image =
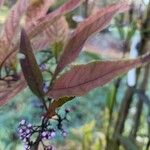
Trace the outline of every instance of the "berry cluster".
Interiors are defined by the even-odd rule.
[[[51,129],[51,131],[43,131],[41,134],[41,139],[45,140],[49,140],[53,138],[54,136],[55,138],[56,132],[54,129]]]
[[[19,124],[18,130],[20,138],[24,143],[25,145],[25,149],[28,150],[30,149],[31,141],[30,142],[30,137],[31,137],[33,132],[33,128],[31,124],[26,122],[25,120],[21,120],[21,122]]]
[[[65,137],[67,136],[67,132],[63,129],[63,121],[67,120],[67,114],[71,111],[67,109],[66,108],[64,117],[61,117],[61,115],[57,114],[57,118],[47,119],[49,118],[42,117],[42,121],[41,125],[37,126],[33,126],[25,120],[21,120],[21,122],[19,124],[18,131],[20,139],[22,140],[25,145],[25,150],[30,150],[33,145],[38,142],[40,142],[42,143],[45,150],[54,150],[54,147],[50,145],[45,145],[44,142],[45,140],[49,140],[49,141],[56,136],[56,131],[60,131],[62,136]],[[57,124],[55,128],[53,127],[52,126],[51,121],[53,120],[57,121]],[[33,136],[36,132],[36,137],[33,141]]]

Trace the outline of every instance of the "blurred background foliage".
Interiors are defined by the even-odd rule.
[[[57,137],[52,142],[58,150],[119,150],[150,150],[150,76],[147,70],[149,70],[149,65],[136,71],[136,84],[131,87],[128,86],[127,79],[127,75],[124,75],[103,87],[97,88],[83,97],[76,98],[72,101],[64,105],[64,106],[59,110],[62,114],[66,107],[71,109],[68,118],[69,122],[66,123],[65,126],[68,132],[68,136],[64,139]],[[130,57],[131,40],[137,31],[140,32],[141,40],[136,45],[139,55],[143,54],[146,51],[150,51],[149,47],[147,46],[150,41],[149,36],[150,32],[149,28],[149,24],[150,13],[146,16],[147,11],[150,7],[147,1],[140,0],[133,3],[134,6],[131,11],[126,14],[122,14],[115,17],[110,26],[105,30],[89,39],[85,47],[85,51],[82,52],[75,63],[86,63],[94,60],[113,59],[126,57]],[[22,150],[22,144],[17,135],[17,127],[20,120],[24,118],[33,124],[37,124],[41,121],[42,111],[41,102],[32,94],[30,90],[26,88],[25,90],[20,93],[6,105],[0,108],[0,150]],[[91,12],[89,14],[86,6],[89,0],[87,0],[83,5],[74,11],[66,15],[67,20],[71,28],[76,28],[77,22],[72,20],[72,16],[77,15],[84,18],[88,16]],[[15,2],[15,0],[6,0],[5,5],[1,8],[0,19],[0,24],[3,24],[10,8]],[[112,3],[112,0],[108,1],[96,0],[94,5],[96,5],[95,9],[106,5]],[[48,57],[46,53],[38,52],[36,55],[39,62],[41,62]],[[50,10],[54,10],[67,0],[58,0]],[[55,61],[53,58],[47,62],[47,66],[55,66]],[[44,72],[45,79],[50,75]],[[50,51],[55,47],[51,47],[46,51]],[[148,25],[145,24],[148,20]],[[106,39],[107,41],[101,40]]]

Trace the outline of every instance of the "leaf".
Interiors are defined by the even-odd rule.
[[[91,90],[99,86],[102,86],[121,74],[122,74],[133,68],[141,66],[144,62],[150,62],[150,54],[149,54],[145,56],[137,59],[132,60],[128,60],[108,61],[99,61],[90,63],[85,65],[81,65],[75,66],[69,71],[65,73],[59,78],[54,82],[54,84],[51,89],[48,93],[48,96],[53,98],[56,99],[60,97],[69,96],[81,96],[85,94]]]
[[[65,48],[64,51],[60,57],[57,67],[54,74],[54,78],[60,72],[61,72],[64,67],[68,64],[75,60],[76,58],[79,54],[85,42],[90,35],[96,32],[100,31],[106,27],[110,22],[112,18],[116,13],[121,12],[122,12],[128,9],[128,4],[124,3],[120,3],[118,4],[112,5],[101,9],[95,14],[91,16],[81,23],[79,25],[73,34]]]
[[[34,25],[34,22],[37,22],[35,21],[45,16],[50,6],[52,6],[54,2],[54,0],[32,0],[31,3],[32,4],[28,7],[26,15],[26,28],[28,28],[33,25]]]
[[[61,16],[73,10],[78,7],[83,0],[69,0],[69,2],[67,2],[63,5],[61,6],[53,12],[42,18],[36,21],[36,25],[34,25],[34,26],[27,29],[27,33],[29,34],[29,38],[32,38],[38,34],[42,32],[54,22]]]
[[[73,99],[75,98],[73,97],[63,97],[57,100],[54,100],[48,109],[47,113],[44,115],[49,118],[50,118],[55,115],[55,110],[60,107],[67,102],[72,100]]]
[[[18,76],[18,80],[16,81],[14,81],[8,84],[4,81],[0,81],[0,106],[2,106],[6,104],[15,96],[27,86],[26,82],[22,74],[19,74]]]
[[[4,1],[5,0],[0,0],[0,7],[3,5]]]
[[[64,44],[66,43],[69,33],[69,29],[68,24],[65,18],[65,17],[61,16],[63,17],[61,17],[57,20],[50,26],[46,29],[42,35],[40,35],[36,36],[33,40],[33,46],[36,51],[39,50],[45,49],[49,47],[49,46],[54,44],[56,43],[60,43],[60,42]]]
[[[51,44],[58,42],[62,42],[65,43],[69,33],[69,27],[67,22],[65,18],[66,17],[61,16],[63,17],[61,17],[56,21],[48,28],[45,30],[45,32],[47,36],[50,41],[50,45]]]
[[[13,44],[14,37],[16,36],[17,30],[19,28],[19,24],[23,14],[24,14],[27,9],[28,5],[27,0],[21,0],[21,1],[19,0],[12,8],[8,17],[7,18],[7,19],[4,25],[0,39],[0,64],[4,61],[7,55],[9,55],[9,54],[11,50],[10,49]]]
[[[52,45],[51,49],[52,47],[52,51],[54,56],[56,60],[56,63],[58,59],[61,52],[63,48],[63,42],[56,42]]]
[[[116,98],[114,98],[116,94],[117,91],[115,90],[117,90],[114,84],[113,86],[111,86],[110,90],[109,88],[109,93],[107,95],[107,102],[106,103],[109,110],[113,110],[113,106],[116,102]]]
[[[23,73],[29,87],[33,93],[39,97],[41,97],[43,94],[42,86],[43,84],[43,79],[42,74],[37,63],[34,55],[33,52],[30,42],[26,33],[24,29],[22,29],[21,33],[20,48],[20,52],[25,55],[25,58],[24,59],[20,59],[20,61]]]
[[[50,41],[48,37],[43,33],[44,34],[39,35],[41,36],[37,36],[33,39],[32,40],[32,46],[35,51],[39,51],[44,49],[48,49],[50,45]]]
[[[14,37],[19,26],[20,20],[22,16],[25,12],[26,11],[28,6],[27,1],[28,0],[21,0],[23,1],[18,1],[12,8],[9,14],[9,16],[8,16],[3,28],[2,34],[1,37],[3,42],[4,40],[5,45],[8,45],[9,46],[13,39],[13,37]]]
[[[70,0],[70,1],[61,6],[53,12],[49,14],[42,18],[38,19],[34,25],[29,28],[26,28],[26,30],[28,34],[30,40],[37,35],[42,33],[45,29],[51,25],[61,16],[69,12],[78,7],[83,0]],[[15,56],[16,54],[17,49],[18,51],[19,46],[19,42],[17,42],[10,50],[10,51],[3,56],[4,55],[0,55],[0,68],[7,62],[5,61]],[[1,42],[0,45],[1,47]]]
[[[50,14],[45,17],[42,18],[44,19],[39,19],[37,22],[36,28],[35,26],[31,29],[32,28],[28,28],[28,32],[30,29],[32,31],[30,35],[30,39],[34,38],[31,36],[34,36],[38,34],[40,32],[44,32],[42,31],[46,29],[43,27],[49,27],[49,25],[59,18],[59,16],[63,15],[74,9],[79,6],[82,1],[83,0],[70,0],[70,1],[66,3],[51,14]],[[4,41],[1,41],[0,43],[0,47],[3,47],[3,49],[0,48],[0,68],[7,62],[5,61],[16,56],[16,52],[18,48],[19,50],[19,42],[18,42],[10,48],[9,52],[7,53],[3,53],[4,51],[4,47],[3,45]],[[17,94],[17,92],[14,92],[14,94],[9,91],[8,93],[3,93],[1,97],[0,97],[1,99],[4,98],[3,101],[7,101],[3,103],[5,103],[11,98]],[[22,86],[23,86],[22,89],[19,91],[19,86],[15,86],[17,87],[14,89],[12,87],[12,91],[18,91],[18,92],[25,88],[26,86],[24,83]],[[39,43],[42,48],[44,44],[45,45],[46,44],[42,42],[40,43]],[[24,0],[23,1],[19,1],[18,3],[22,3],[26,1]],[[23,5],[24,9],[26,6],[27,5]],[[16,18],[12,18],[10,19],[14,19]],[[17,10],[18,9],[14,10],[17,11]],[[20,13],[17,14],[20,15]],[[20,87],[21,85],[19,83]],[[39,25],[38,23],[39,21]],[[11,95],[12,93],[12,97]],[[47,41],[46,42],[47,44]]]

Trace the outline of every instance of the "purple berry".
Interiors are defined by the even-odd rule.
[[[45,71],[47,69],[46,64],[42,64],[39,66],[41,71]]]
[[[19,133],[23,133],[23,129],[19,129]]]
[[[46,139],[50,140],[52,138],[51,135],[48,135],[48,138]]]
[[[21,136],[19,137],[21,141],[22,140],[25,139]]]
[[[54,147],[53,146],[49,146],[45,149],[48,150],[54,150]]]
[[[47,132],[42,132],[42,137],[45,137],[47,134]]]
[[[25,150],[30,150],[30,146],[28,145],[26,145],[24,146]]]
[[[44,131],[44,133],[43,131],[41,135],[43,140],[45,140],[49,139],[49,132],[48,131]]]
[[[30,122],[27,126],[28,128],[32,128],[32,124],[31,126]]]
[[[56,132],[54,131],[53,130],[50,134],[52,138],[56,135]]]
[[[24,138],[23,141],[25,143],[28,141],[27,138]]]
[[[31,132],[28,128],[26,131],[27,135],[28,134]]]
[[[45,83],[43,85],[43,89],[44,93],[47,93],[48,91],[49,86]]]
[[[26,124],[26,120],[22,119],[24,120],[20,120],[22,121],[18,124],[22,125],[25,125]]]
[[[67,135],[67,132],[66,131],[62,131],[63,138],[64,137],[68,136]]]
[[[30,138],[31,136],[31,134],[29,134],[25,137]]]

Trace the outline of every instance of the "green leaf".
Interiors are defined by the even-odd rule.
[[[101,59],[100,55],[95,54],[97,53],[85,51],[84,53],[86,53],[84,54],[91,58],[95,60],[101,60]]]
[[[134,34],[137,28],[136,26],[136,22],[134,20],[131,25],[131,27],[128,32],[127,35],[127,36],[126,40],[130,41],[130,40]]]
[[[115,103],[115,98],[114,97],[116,93],[116,87],[113,85],[112,85],[108,95],[107,96],[107,106],[109,109],[110,110],[114,109],[112,108],[114,103]]]
[[[60,42],[55,42],[52,46],[52,50],[57,61],[58,59],[60,54],[63,48],[63,44],[60,40]]]

